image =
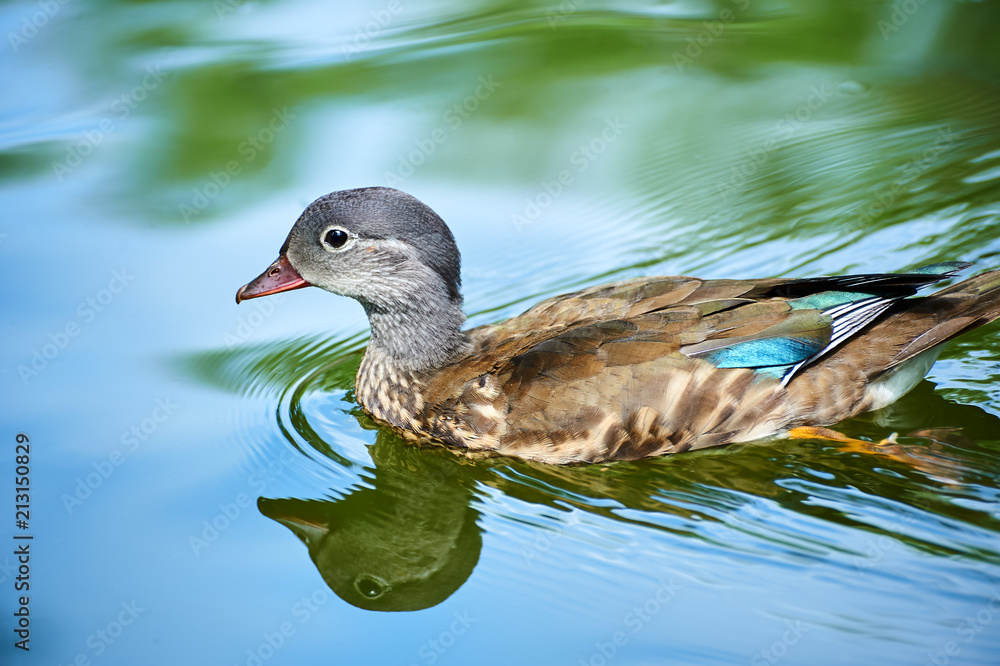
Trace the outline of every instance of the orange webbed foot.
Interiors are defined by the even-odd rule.
[[[921,437],[930,440],[930,446],[915,446],[898,443],[896,432],[876,443],[853,438],[828,428],[806,426],[791,429],[788,433],[790,439],[807,439],[833,441],[842,443],[838,451],[879,455],[907,465],[927,474],[955,482],[960,474],[960,469],[953,460],[938,451],[937,440],[928,436],[928,431],[918,431],[908,436]]]

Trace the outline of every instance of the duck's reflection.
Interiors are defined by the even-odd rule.
[[[454,478],[456,462],[445,452],[430,452],[400,447],[380,436],[372,450],[376,466],[371,487],[361,487],[339,500],[258,499],[258,508],[266,516],[286,526],[306,544],[311,558],[329,587],[344,600],[362,609],[385,611],[411,611],[431,607],[445,600],[465,582],[478,562],[482,543],[471,491]]]
[[[478,561],[482,543],[474,497],[476,488],[492,487],[511,498],[569,516],[574,511],[644,525],[708,542],[715,538],[706,525],[740,523],[738,528],[765,540],[781,540],[767,510],[756,508],[774,501],[787,510],[898,539],[914,547],[939,552],[949,547],[920,540],[890,526],[872,526],[846,512],[814,502],[809,492],[776,481],[806,469],[813,484],[821,482],[834,492],[841,488],[870,487],[884,500],[961,520],[971,518],[949,500],[913,505],[913,484],[956,484],[970,469],[983,468],[982,453],[973,440],[991,440],[1000,427],[1000,419],[979,408],[946,400],[926,380],[911,394],[888,409],[843,425],[847,433],[873,435],[871,422],[913,436],[874,455],[845,452],[838,443],[788,442],[727,448],[640,462],[607,465],[553,466],[499,458],[474,462],[445,449],[415,447],[382,430],[370,450],[375,467],[363,486],[336,500],[258,499],[260,512],[290,529],[306,544],[311,558],[331,590],[347,602],[364,609],[384,611],[420,610],[441,603],[466,582]],[[940,428],[959,423],[970,440]],[[883,473],[888,467],[896,474],[889,479]]]

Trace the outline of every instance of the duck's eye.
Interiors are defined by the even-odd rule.
[[[355,582],[356,589],[364,596],[371,599],[379,598],[384,591],[384,587],[376,580],[372,577],[367,575],[361,575]]]
[[[332,249],[342,249],[349,240],[349,235],[345,230],[338,228],[334,228],[327,231],[323,237],[323,243],[328,247]]]

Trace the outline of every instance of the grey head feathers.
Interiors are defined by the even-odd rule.
[[[434,211],[412,196],[391,188],[373,187],[335,192],[321,197],[308,206],[293,227],[280,252],[307,283],[359,301],[367,311],[372,330],[371,351],[393,365],[416,370],[439,366],[469,349],[461,328],[464,323],[460,285],[460,255],[451,231]]]
[[[385,250],[381,261],[362,261],[348,254],[349,246],[333,253],[346,270],[338,271],[346,276],[349,268],[372,269],[371,278],[376,278],[388,267],[394,266],[413,278],[418,276],[406,272],[406,259],[414,260],[430,269],[439,279],[449,300],[461,304],[460,254],[450,229],[434,211],[414,197],[395,189],[384,187],[369,187],[335,192],[321,197],[308,206],[294,226],[281,250],[282,255],[287,253],[292,264],[307,281],[340,294],[357,298],[364,303],[363,289],[352,289],[353,280],[347,280],[341,290],[306,274],[330,262],[332,248],[324,246],[322,235],[329,228],[342,228],[351,236],[349,243],[363,246],[365,242],[376,242],[374,247]],[[358,248],[364,253],[371,245]],[[373,305],[380,300],[375,296]]]

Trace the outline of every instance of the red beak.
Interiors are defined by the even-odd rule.
[[[244,300],[305,287],[311,285],[302,278],[292,266],[285,255],[281,255],[266,271],[249,283],[239,289],[236,296],[237,305]]]

